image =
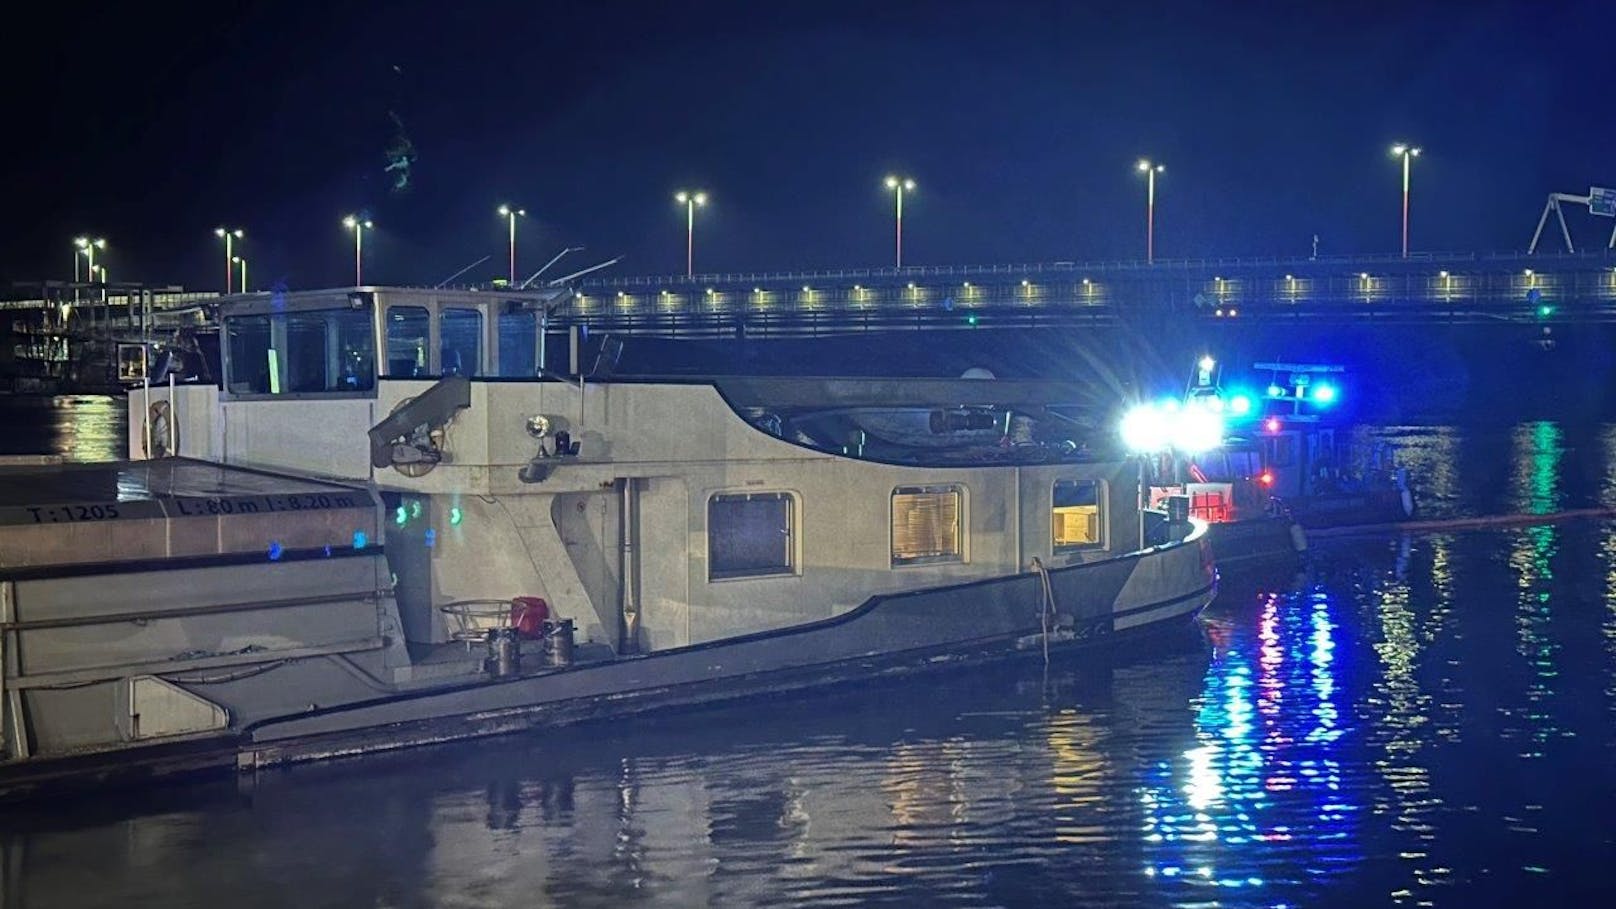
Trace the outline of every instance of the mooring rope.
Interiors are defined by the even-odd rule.
[[[1034,556],[1031,563],[1033,570],[1037,572],[1040,578],[1043,597],[1040,612],[1042,636],[1043,660],[1047,668],[1049,661],[1049,651],[1050,619],[1056,608],[1052,586],[1048,570],[1039,557]]]

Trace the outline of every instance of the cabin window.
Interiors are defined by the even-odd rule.
[[[326,313],[326,329],[330,342],[329,348],[336,361],[328,365],[327,384],[330,389],[344,391],[369,391],[375,388],[376,364],[372,309],[367,306],[359,309],[336,310]]]
[[[478,376],[482,374],[481,365],[482,331],[483,324],[481,312],[475,309],[447,308],[440,314],[441,360],[441,375]]]
[[[1260,466],[1257,461],[1256,452],[1248,450],[1236,450],[1228,452],[1230,472],[1229,476],[1231,481],[1250,478],[1256,476],[1260,471]]]
[[[1279,435],[1265,440],[1267,465],[1278,467],[1285,467],[1294,466],[1296,459],[1296,437],[1292,435]]]
[[[794,551],[793,498],[788,492],[722,493],[710,497],[708,511],[708,555],[710,580],[793,574],[795,570]]]
[[[228,353],[227,390],[233,394],[321,394],[370,391],[374,386],[375,360],[368,308],[297,311],[282,314],[232,317],[226,320]]]
[[[961,524],[963,491],[961,486],[900,487],[894,490],[891,500],[892,533],[891,542],[891,561],[893,566],[963,560]]]
[[[393,378],[408,378],[429,376],[428,352],[430,348],[430,318],[425,307],[407,306],[395,306],[388,309],[386,329],[387,359],[387,376]]]
[[[503,313],[498,317],[498,376],[510,378],[531,378],[537,376],[537,335],[538,327],[537,314],[529,310]]]
[[[319,313],[295,313],[286,317],[286,386],[292,393],[305,393],[325,391],[325,374],[330,352],[324,322]]]
[[[229,364],[227,387],[232,394],[271,394],[279,391],[278,362],[271,354],[269,316],[245,316],[226,319],[226,329]]]
[[[1096,481],[1084,481],[1061,479],[1054,483],[1052,494],[1052,535],[1053,551],[1061,552],[1104,546],[1103,495],[1101,484]]]

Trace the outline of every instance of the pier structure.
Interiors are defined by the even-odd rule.
[[[1616,255],[1599,253],[1556,256],[1466,253],[1304,258],[1254,258],[928,266],[810,271],[604,277],[587,279],[552,314],[552,325],[580,324],[621,333],[692,337],[776,336],[796,337],[864,331],[993,327],[1028,328],[1124,322],[1136,314],[1214,320],[1283,320],[1316,323],[1379,321],[1405,323],[1616,322]]]
[[[65,391],[106,391],[139,381],[144,375],[145,353],[153,342],[166,340],[183,327],[203,328],[211,322],[210,305],[220,297],[216,292],[196,292],[170,286],[156,287],[132,283],[106,283],[45,282],[31,285],[16,299],[0,299],[0,390],[21,393],[53,393]]]

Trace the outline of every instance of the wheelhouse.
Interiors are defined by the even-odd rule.
[[[232,300],[222,315],[223,391],[227,399],[374,397],[378,378],[431,379],[457,375],[472,378],[535,378],[541,374],[545,360],[549,308],[565,291],[525,293],[418,290],[395,291],[363,288],[345,292],[276,293]]]

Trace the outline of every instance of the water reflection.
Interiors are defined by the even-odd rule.
[[[1298,591],[1261,597],[1255,637],[1239,633],[1246,609],[1209,618],[1214,650],[1195,709],[1194,746],[1152,768],[1139,795],[1145,818],[1146,876],[1161,881],[1173,900],[1239,900],[1262,904],[1274,894],[1239,897],[1234,892],[1281,884],[1315,894],[1352,868],[1362,854],[1352,835],[1359,807],[1344,786],[1340,744],[1344,731],[1336,638],[1338,619],[1332,593],[1319,585],[1306,585]],[[1303,854],[1313,858],[1297,866],[1290,862]]]
[[[127,413],[122,399],[105,396],[64,396],[51,398],[16,397],[0,401],[0,416],[5,419],[8,431],[0,437],[0,454],[30,455],[37,454],[53,454],[75,461],[102,461],[118,459],[127,456],[126,439]]]
[[[1608,710],[1616,714],[1616,521],[1604,522],[1600,546],[1600,553],[1604,568],[1604,604],[1601,631],[1606,657],[1604,693]],[[1603,459],[1599,500],[1605,507],[1616,507],[1616,425],[1606,425],[1600,434]]]
[[[1468,493],[1460,475],[1461,460],[1466,454],[1464,433],[1456,426],[1432,426],[1424,427],[1396,426],[1392,427],[1359,427],[1354,432],[1355,446],[1381,441],[1393,443],[1396,453],[1397,464],[1409,470],[1421,517],[1436,518],[1475,513],[1477,504]]]
[[[1553,697],[1557,672],[1556,657],[1559,646],[1552,637],[1554,560],[1559,530],[1556,524],[1543,524],[1514,531],[1509,563],[1517,577],[1517,653],[1526,660],[1531,675],[1522,706],[1512,709],[1526,724],[1531,744],[1521,756],[1541,757],[1540,744],[1558,733],[1556,721],[1546,702]],[[1518,426],[1512,436],[1512,464],[1511,491],[1516,510],[1534,515],[1558,511],[1562,502],[1561,463],[1565,453],[1558,425],[1544,421]]]

